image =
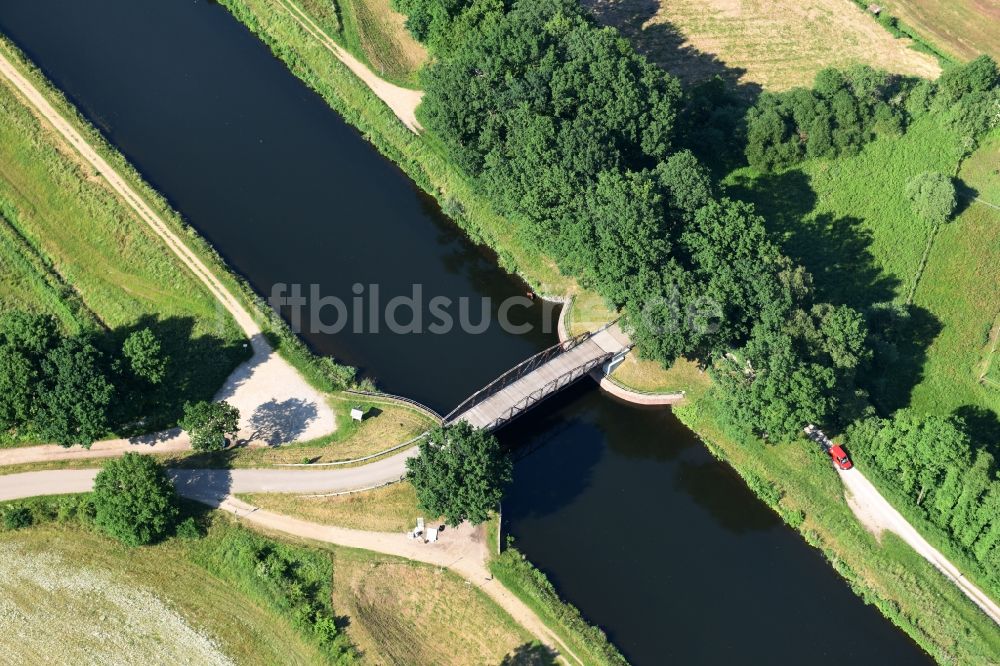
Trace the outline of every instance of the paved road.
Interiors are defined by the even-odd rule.
[[[358,467],[319,470],[295,469],[169,470],[180,495],[215,505],[229,495],[240,493],[275,493],[320,494],[349,492],[373,488],[397,481],[405,474],[405,460],[419,452],[418,448],[414,447],[389,457]],[[35,496],[90,492],[97,469],[78,470],[51,470],[13,474],[0,476],[0,501]]]

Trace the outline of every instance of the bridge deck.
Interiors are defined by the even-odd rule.
[[[478,428],[492,427],[514,407],[534,394],[542,393],[536,397],[540,400],[564,386],[553,386],[554,382],[611,355],[619,354],[629,348],[628,340],[616,326],[598,332],[575,347],[561,354],[482,401],[456,417],[453,421],[465,421]]]

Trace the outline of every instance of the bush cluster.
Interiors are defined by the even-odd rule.
[[[774,171],[789,167],[807,158],[830,157],[855,154],[877,135],[892,135],[901,133],[910,119],[931,111],[939,113],[944,121],[957,127],[967,138],[967,146],[970,151],[995,122],[1000,103],[996,63],[986,55],[967,64],[948,68],[937,82],[901,78],[863,65],[845,71],[829,68],[818,73],[812,89],[798,88],[782,93],[763,93],[747,115],[747,134],[746,157],[751,166],[761,171]]]
[[[996,519],[1000,512],[1000,487],[995,460],[989,451],[972,447],[964,422],[956,417],[921,416],[909,410],[900,410],[891,419],[873,418],[859,422],[849,430],[847,440],[856,456],[875,469],[882,478],[890,480],[893,487],[915,511],[945,533],[948,539],[982,568],[995,588],[1000,588],[1000,523]]]
[[[202,555],[208,568],[291,618],[293,625],[321,645],[336,663],[352,663],[352,653],[346,635],[341,632],[330,604],[331,593],[330,584],[333,573],[330,559],[322,553],[273,541],[242,528],[235,527],[226,531],[221,540],[204,545],[206,550]]]

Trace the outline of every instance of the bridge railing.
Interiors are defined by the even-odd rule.
[[[445,424],[451,423],[455,418],[510,385],[562,354],[571,350],[587,340],[594,334],[590,332],[585,332],[568,340],[560,342],[538,353],[515,366],[481,389],[473,394],[443,418]]]
[[[503,425],[518,415],[534,406],[546,398],[580,379],[613,357],[613,353],[608,353],[589,361],[589,362],[567,371],[529,394],[510,407],[493,421],[484,427],[485,429],[491,431]]]
[[[398,395],[377,391],[369,391],[357,389],[346,389],[344,392],[349,394],[384,400],[388,402],[396,402],[403,403],[425,414],[440,423],[444,423],[444,418],[433,409],[415,400]]]

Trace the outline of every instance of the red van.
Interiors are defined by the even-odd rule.
[[[834,462],[840,469],[847,470],[852,468],[853,464],[842,447],[838,444],[835,444],[828,450]]]

